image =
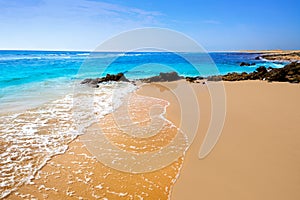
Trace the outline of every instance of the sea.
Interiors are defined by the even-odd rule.
[[[161,72],[177,71],[179,75],[186,76],[204,76],[221,74],[225,74],[231,72],[253,72],[257,67],[262,66],[277,68],[283,67],[285,63],[275,63],[264,60],[254,60],[259,54],[252,53],[209,53],[204,55],[204,53],[182,53],[178,56],[176,53],[164,52],[157,52],[103,53],[80,52],[68,51],[0,51],[0,113],[35,107],[51,100],[55,100],[71,91],[73,86],[74,81],[86,78],[94,78],[104,76],[108,73],[115,74],[120,72],[124,73],[127,78],[132,79],[144,78],[157,75]],[[241,62],[252,63],[256,65],[246,66],[240,66]]]
[[[137,86],[130,83],[103,83],[91,93],[86,92],[92,90],[88,87],[79,83],[86,78],[102,77],[108,74],[124,73],[128,79],[133,80],[154,76],[162,72],[170,72],[175,71],[182,76],[206,76],[224,74],[232,72],[252,72],[259,66],[278,68],[283,67],[286,63],[271,62],[263,59],[255,59],[261,55],[256,53],[222,52],[199,53],[191,52],[176,53],[172,52],[95,52],[73,51],[5,51],[1,50],[0,55],[0,185],[0,199],[15,191],[24,183],[30,184],[36,174],[52,156],[64,153],[68,147],[68,143],[84,132],[86,128],[96,121],[111,113],[122,104],[122,98],[136,90]],[[92,116],[86,113],[90,110],[86,110],[91,103],[91,97],[93,106]],[[240,66],[241,62],[251,63],[251,66]],[[118,96],[113,95],[115,90],[119,91]]]

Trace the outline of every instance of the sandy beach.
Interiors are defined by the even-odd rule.
[[[0,112],[0,200],[193,200],[300,200],[300,39],[299,13],[300,1],[268,1],[254,0],[249,3],[233,1],[170,1],[68,0],[64,1],[42,0],[0,0]]]
[[[198,99],[201,110],[201,118],[200,125],[197,136],[187,153],[180,176],[175,185],[172,192],[171,199],[283,199],[300,199],[300,151],[299,147],[300,143],[300,137],[299,133],[300,127],[300,109],[297,105],[300,99],[300,84],[276,83],[271,83],[260,81],[243,81],[241,82],[224,82],[226,90],[227,102],[227,108],[226,119],[221,137],[212,152],[205,158],[201,160],[198,159],[198,153],[209,123],[210,109],[209,104],[210,100],[208,91],[206,85],[198,84],[192,84],[198,95]],[[175,117],[179,115],[173,99],[166,93],[160,97],[168,99],[171,103],[166,116],[171,119],[174,123],[178,125],[179,119]],[[139,92],[150,95],[160,94],[154,90],[149,88],[149,90]]]
[[[122,172],[108,167],[100,163],[86,148],[79,138],[69,144],[69,148],[65,154],[56,156],[49,161],[29,184],[24,185],[17,191],[12,193],[7,199],[108,199],[202,199],[300,199],[300,138],[299,131],[300,109],[298,105],[300,98],[300,85],[287,83],[271,83],[259,81],[224,82],[227,99],[227,106],[226,119],[220,139],[211,153],[203,159],[198,159],[198,154],[209,124],[211,112],[210,97],[207,84],[216,84],[210,81],[206,84],[198,83],[188,83],[184,81],[174,81],[176,82],[148,84],[144,86],[138,91],[139,95],[154,97],[169,101],[171,105],[167,107],[166,118],[179,127],[181,122],[180,113],[180,106],[173,93],[163,88],[176,87],[180,84],[189,84],[196,92],[201,116],[198,131],[195,139],[186,154],[183,161],[181,157],[170,165],[154,172],[137,174]],[[98,129],[97,124],[87,129],[90,133]]]

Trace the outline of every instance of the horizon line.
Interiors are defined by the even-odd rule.
[[[77,49],[79,50],[69,49],[0,49],[0,51],[34,51],[47,52],[45,51],[52,52],[82,52],[91,53],[95,52],[100,53],[119,53],[126,52],[121,50],[115,51],[116,50],[110,51],[101,51],[89,50]],[[211,50],[205,52],[212,53],[222,53],[231,52],[252,53],[267,52],[286,51],[300,51],[300,47],[299,49],[260,49],[252,50],[254,49],[242,50]],[[173,52],[184,53],[201,53],[203,52],[187,51],[175,51]],[[145,51],[146,52],[160,52],[158,51]],[[139,52],[142,52],[144,51],[141,51]],[[130,52],[130,51],[126,51],[129,52]],[[133,52],[135,52],[135,51],[132,51]]]

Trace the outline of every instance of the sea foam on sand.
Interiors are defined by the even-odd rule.
[[[135,90],[137,87],[129,83],[107,83],[99,85],[101,87],[91,90],[85,86],[78,86],[79,91],[93,91],[91,92],[79,93],[75,91],[73,94],[69,94],[60,99],[54,101],[37,108],[17,113],[9,114],[2,114],[0,117],[0,171],[1,175],[0,180],[0,198],[5,197],[24,183],[30,184],[37,171],[43,167],[52,156],[64,153],[68,147],[68,143],[84,132],[85,128],[112,111],[121,105],[123,96]],[[87,110],[82,108],[88,108]]]

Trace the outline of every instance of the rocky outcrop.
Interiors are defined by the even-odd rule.
[[[252,66],[256,64],[254,63],[250,63],[242,62],[241,61],[240,66]]]
[[[229,73],[223,76],[222,79],[222,80],[229,81],[234,81],[247,80],[249,75],[245,72],[244,72],[240,74],[235,72],[233,73]]]
[[[104,77],[100,78],[96,78],[94,79],[88,78],[82,81],[81,84],[87,84],[91,85],[95,87],[97,87],[97,84],[104,82],[113,81],[118,81],[129,82],[129,81],[125,76],[123,73],[119,73],[115,75],[108,74]]]
[[[191,82],[196,82],[200,80],[203,80],[204,78],[205,77],[197,76],[195,77],[185,77],[186,81]]]
[[[210,76],[205,78],[200,76],[192,77],[185,77],[179,76],[176,72],[160,73],[159,75],[144,79],[139,80],[146,83],[157,82],[161,82],[176,81],[184,78],[189,82],[199,82],[199,80],[207,79],[209,81],[231,81],[254,80],[260,80],[275,81],[295,83],[300,83],[300,62],[293,62],[281,68],[270,68],[272,67],[267,68],[263,66],[258,67],[254,72],[250,73],[242,72],[244,73],[238,73],[234,72],[223,75]],[[105,77],[93,79],[86,79],[81,82],[81,84],[88,84],[94,87],[98,87],[99,83],[111,81],[120,81],[129,82],[129,80],[125,77],[123,73],[119,73],[114,75],[107,74]]]
[[[158,76],[154,76],[149,78],[144,79],[140,79],[141,81],[146,83],[155,82],[163,82],[174,81],[182,79],[184,77],[179,76],[176,72],[169,72],[165,73],[160,73]]]
[[[261,80],[274,81],[285,82],[296,83],[300,83],[300,63],[296,62],[293,62],[289,64],[282,68],[267,68],[263,66],[258,67],[254,72],[250,73],[249,74],[245,72],[241,73],[229,73],[225,75],[212,76],[208,77],[208,81],[218,81],[222,80],[227,81],[231,81],[252,80]]]
[[[294,62],[293,62],[282,68],[274,69],[273,69],[268,72],[266,76],[266,80],[271,81],[279,81],[284,82],[299,83],[300,81],[300,63]]]

